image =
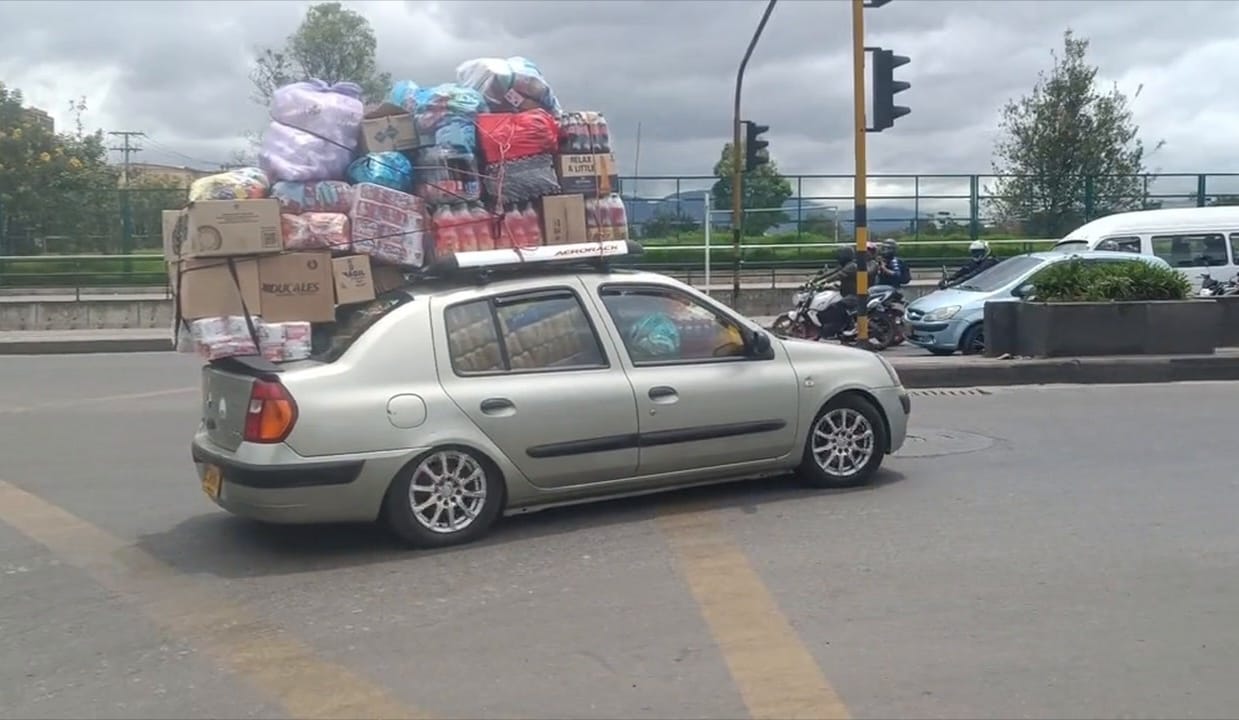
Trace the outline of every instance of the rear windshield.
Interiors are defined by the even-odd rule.
[[[402,290],[392,290],[367,303],[341,307],[337,311],[337,322],[315,326],[313,332],[313,351],[312,360],[325,363],[332,363],[338,359],[375,323],[397,308],[413,300],[410,294]]]

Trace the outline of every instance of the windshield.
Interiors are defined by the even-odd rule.
[[[311,359],[326,363],[332,363],[338,359],[375,323],[393,310],[413,300],[409,294],[400,290],[394,290],[386,293],[367,303],[357,305],[341,307],[337,310],[337,322],[333,324],[315,326],[313,337],[313,354]]]
[[[1054,252],[1076,252],[1089,249],[1087,240],[1065,239],[1055,244],[1053,248]]]
[[[1017,256],[1003,261],[971,278],[967,282],[956,287],[956,289],[979,292],[992,292],[1008,285],[1044,263],[1044,259],[1028,256]]]

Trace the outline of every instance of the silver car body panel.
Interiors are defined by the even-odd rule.
[[[211,397],[224,397],[228,413],[243,413],[250,380],[209,366],[203,369],[203,423],[192,442],[200,474],[208,461],[258,468],[357,468],[350,482],[306,487],[257,487],[225,481],[219,504],[231,512],[273,522],[371,521],[379,515],[388,486],[404,467],[432,448],[455,445],[471,448],[486,456],[504,478],[507,514],[576,502],[785,473],[800,464],[813,419],[827,401],[844,392],[860,393],[879,407],[889,429],[890,453],[903,446],[907,424],[907,395],[890,366],[878,356],[862,350],[807,341],[771,339],[773,358],[634,365],[599,292],[609,286],[651,286],[680,293],[753,330],[762,328],[694,288],[659,274],[636,272],[582,274],[564,273],[501,280],[481,285],[417,285],[406,289],[413,299],[382,317],[332,364],[304,362],[287,365],[279,377],[297,403],[299,420],[284,443],[269,445],[240,442],[236,424],[222,431]],[[462,376],[453,370],[444,325],[444,309],[460,302],[550,288],[571,288],[594,325],[607,367]]]

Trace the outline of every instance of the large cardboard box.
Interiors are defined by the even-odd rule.
[[[404,284],[403,274],[397,267],[373,263],[368,255],[353,255],[332,259],[336,300],[337,305],[346,305],[367,302],[388,291]]]
[[[555,245],[588,242],[588,235],[586,223],[584,198],[581,194],[547,196],[541,197],[539,215],[542,221],[543,237],[547,245]]]
[[[335,321],[335,295],[331,253],[327,251],[293,252],[259,258],[258,263],[261,315],[266,322],[288,322],[292,321],[331,322]]]
[[[560,155],[556,157],[556,169],[562,192],[566,194],[580,194],[586,197],[597,197],[619,191],[619,181],[614,154],[608,154]]]
[[[208,317],[242,315],[247,311],[252,315],[261,314],[261,301],[258,262],[256,258],[241,258],[231,259],[213,258],[209,259],[185,259],[169,263],[170,278],[174,294],[174,302],[178,303],[180,315],[187,321]]]
[[[180,251],[182,257],[191,258],[220,257],[277,253],[282,250],[281,221],[278,201],[270,199],[249,199],[245,200],[220,200],[200,201],[190,204],[182,213],[174,234],[185,238]]]
[[[416,149],[422,145],[412,115],[402,108],[384,102],[367,113],[361,124],[361,145],[365,152],[403,151]]]

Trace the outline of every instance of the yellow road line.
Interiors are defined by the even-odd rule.
[[[685,512],[660,516],[660,524],[676,556],[677,560],[752,718],[776,720],[831,718],[848,719],[850,714],[742,551],[719,526],[716,512]]]
[[[84,405],[129,400],[133,400],[184,394],[201,391],[197,385],[177,388],[137,393],[131,393],[97,397],[80,398],[71,400],[59,401],[30,406],[18,406],[7,408],[0,408],[0,415],[11,414],[17,414],[36,411],[73,408]]]
[[[424,717],[391,697],[387,690],[339,665],[319,659],[308,645],[232,603],[204,583],[181,573],[152,556],[53,504],[0,479],[0,520],[45,546],[63,560],[84,571],[103,586],[133,604],[166,631],[210,655],[248,684],[278,700],[291,718],[395,718]]]

